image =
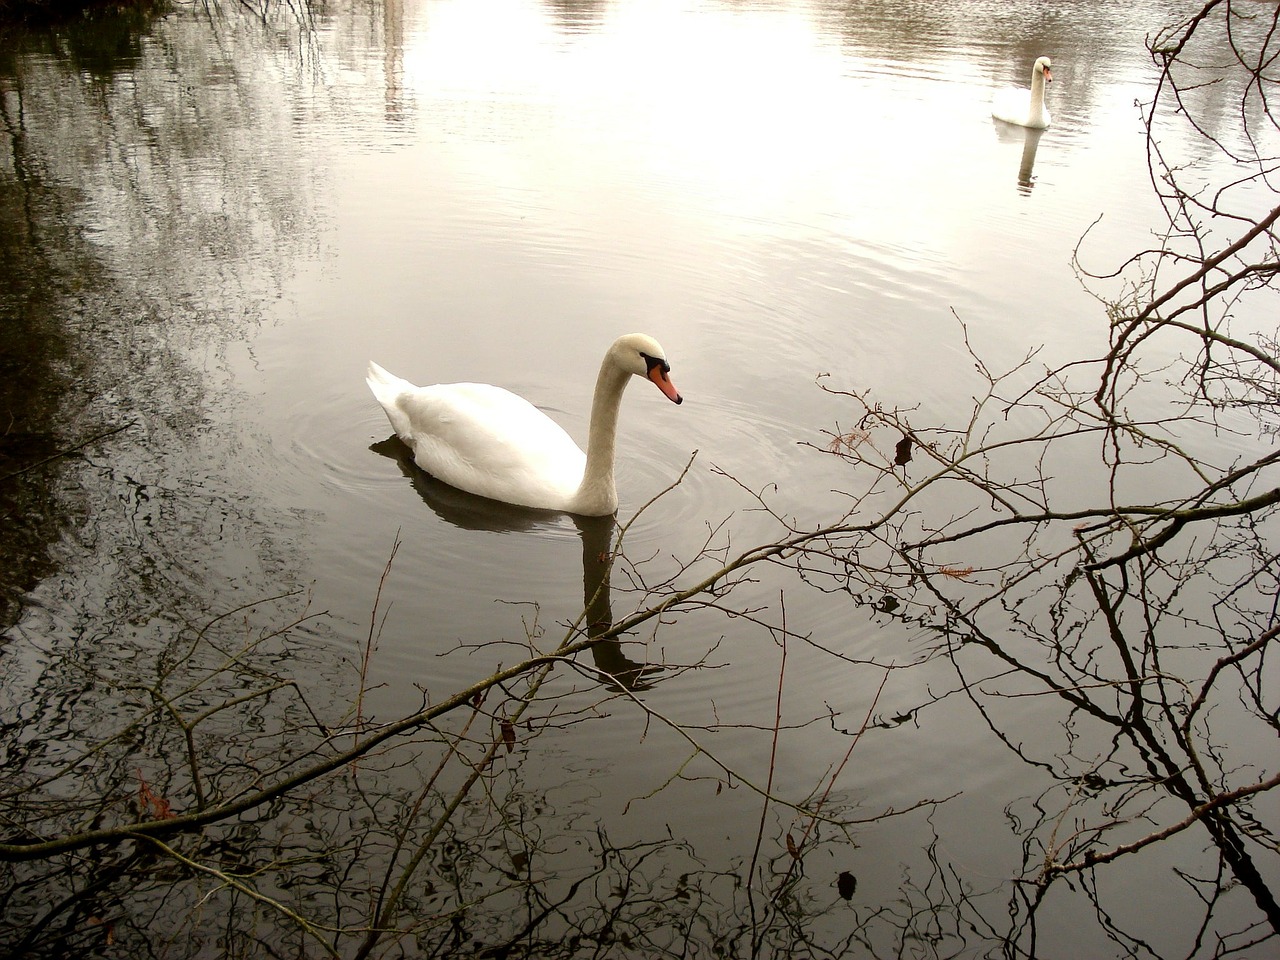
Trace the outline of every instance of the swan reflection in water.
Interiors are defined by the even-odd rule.
[[[1029,195],[1034,186],[1035,180],[1033,172],[1039,143],[1044,133],[1042,129],[1015,127],[1001,123],[995,123],[997,135],[1001,142],[1014,143],[1021,141],[1022,149],[1017,177],[1018,191],[1025,195]]]
[[[394,435],[370,446],[370,450],[395,461],[420,497],[441,519],[465,530],[512,533],[528,532],[558,526],[566,517],[576,525],[582,543],[583,597],[588,637],[598,637],[613,625],[609,581],[612,560],[612,537],[616,528],[614,516],[588,517],[516,506],[466,493],[436,479],[417,466],[409,447]],[[637,662],[627,657],[618,639],[610,638],[595,643],[591,648],[595,664],[607,685],[631,692],[646,689],[661,678],[662,667]]]
[[[1034,185],[1033,170],[1039,141],[1043,134],[1042,130],[1028,128],[1024,134],[1024,143],[1018,175],[1019,191],[1025,194],[1029,193]]]

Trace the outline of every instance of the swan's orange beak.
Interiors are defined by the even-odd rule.
[[[1046,82],[1051,82],[1052,80],[1051,70],[1049,67],[1045,67],[1043,71],[1043,75]]]
[[[672,401],[677,404],[682,403],[682,397],[676,389],[668,374],[668,369],[665,363],[651,363],[646,376]]]

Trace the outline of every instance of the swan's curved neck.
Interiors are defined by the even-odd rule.
[[[584,474],[576,499],[577,510],[598,514],[613,513],[618,506],[614,470],[617,425],[622,396],[631,375],[620,367],[607,355],[601,365],[593,397]]]
[[[1045,79],[1042,71],[1033,69],[1031,81],[1030,102],[1029,120],[1033,125],[1043,120],[1045,109]]]

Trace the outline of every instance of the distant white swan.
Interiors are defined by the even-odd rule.
[[[412,449],[416,464],[439,480],[471,493],[512,504],[592,516],[612,515],[619,506],[614,477],[615,443],[621,397],[632,375],[648,378],[677,405],[683,400],[669,377],[670,367],[658,342],[640,333],[618,338],[605,354],[596,383],[585,455],[560,426],[520,396],[490,384],[458,383],[417,387],[370,362],[366,382],[384,409],[396,434]]]
[[[997,92],[993,101],[992,114],[996,119],[1029,128],[1042,129],[1049,127],[1051,120],[1050,114],[1045,104],[1045,83],[1052,81],[1050,57],[1041,56],[1035,62],[1032,69],[1030,90],[1023,88],[1004,89]]]

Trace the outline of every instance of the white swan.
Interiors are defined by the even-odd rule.
[[[1005,89],[997,92],[993,101],[992,114],[996,119],[1029,128],[1042,129],[1049,127],[1051,119],[1044,100],[1046,82],[1052,81],[1050,57],[1041,56],[1035,62],[1032,69],[1030,91],[1024,88]]]
[[[415,463],[438,479],[468,492],[513,504],[593,516],[612,515],[618,506],[614,475],[615,443],[621,397],[632,375],[646,377],[677,405],[683,400],[669,377],[670,367],[658,342],[641,333],[619,337],[605,354],[595,387],[586,455],[559,425],[518,395],[490,384],[458,383],[417,387],[370,362],[366,382],[384,409],[396,434],[413,450]]]

